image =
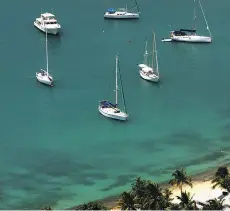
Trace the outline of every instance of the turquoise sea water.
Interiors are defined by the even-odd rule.
[[[127,189],[134,178],[139,175],[157,181],[163,181],[169,178],[172,171],[179,166],[185,166],[189,173],[196,173],[220,163],[229,162],[230,140],[229,126],[230,110],[229,80],[230,30],[228,26],[230,0],[201,0],[213,37],[213,44],[184,44],[162,43],[160,38],[168,36],[170,29],[188,28],[192,25],[193,1],[173,0],[144,0],[140,2],[141,20],[129,21],[103,20],[103,12],[110,7],[122,7],[124,0],[82,0],[56,1],[2,0],[0,15],[1,28],[0,39],[0,71],[1,108],[0,180],[1,184],[0,194],[1,198],[0,209],[35,209],[47,204],[59,209],[67,208],[80,203],[117,194]],[[45,67],[45,35],[33,27],[33,21],[41,13],[41,7],[44,12],[53,10],[62,26],[62,32],[59,37],[49,36],[49,50],[50,68],[56,81],[55,87],[51,88],[39,84],[35,78],[35,72]],[[116,122],[105,118],[98,113],[97,106],[99,100],[106,99],[114,100],[114,70],[116,53],[120,54],[120,62],[127,105],[131,118],[126,122]],[[146,35],[151,43],[152,29],[156,32],[161,81],[159,85],[149,83],[140,78],[136,65],[143,60],[144,42]],[[204,21],[198,7],[197,16],[197,27],[199,34],[207,34]]]

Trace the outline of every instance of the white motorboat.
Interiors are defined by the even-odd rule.
[[[34,21],[34,26],[43,32],[50,34],[56,35],[57,34],[58,34],[61,28],[61,25],[57,22],[56,18],[53,14],[49,13],[42,13],[41,16]]]
[[[48,50],[47,35],[47,31],[46,34],[46,67],[47,65],[46,70],[41,69],[41,71],[40,72],[36,72],[36,77],[38,81],[44,84],[51,86],[53,86],[53,77],[50,75],[48,69],[49,71],[48,60]]]
[[[209,28],[208,23],[205,16],[204,11],[201,4],[200,0],[198,0],[199,2],[200,7],[206,24],[206,27],[209,33],[209,36],[201,36],[196,34],[196,22],[195,24],[196,18],[196,11],[195,4],[196,0],[194,0],[194,18],[193,16],[194,24],[194,29],[183,29],[172,31],[170,33],[170,37],[172,41],[179,42],[183,42],[200,43],[211,43],[212,41],[212,37],[211,32]]]
[[[138,65],[139,69],[139,73],[142,78],[146,80],[154,82],[158,82],[159,80],[158,60],[157,56],[156,45],[155,34],[153,31],[153,41],[152,58],[152,64],[150,65],[148,65],[148,59],[147,42],[147,38],[145,44],[144,60],[144,64],[140,64]],[[154,56],[155,58],[156,67],[154,70]]]
[[[138,6],[136,0],[135,0],[136,6],[132,9],[128,9],[127,0],[126,1],[126,7],[124,8],[120,8],[116,10],[117,9],[109,8],[106,13],[105,11],[104,18],[109,19],[138,19],[140,16],[140,14]],[[136,8],[139,11],[137,12],[131,12],[131,11]]]
[[[124,95],[122,84],[121,76],[120,71],[120,67],[118,72],[118,56],[116,56],[116,77],[115,96],[115,100],[116,100],[115,104],[112,103],[107,100],[100,101],[99,104],[98,109],[100,113],[106,117],[118,120],[123,120],[121,121],[127,120],[128,116],[129,116],[127,113],[125,104]],[[119,73],[121,84],[122,97],[124,105],[124,111],[121,111],[119,107],[118,106],[118,73]]]

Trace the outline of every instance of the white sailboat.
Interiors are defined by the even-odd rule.
[[[193,18],[194,24],[194,28],[192,29],[181,29],[179,30],[171,31],[170,35],[170,39],[164,39],[161,41],[169,42],[167,41],[184,42],[201,43],[211,43],[212,41],[212,37],[211,32],[209,28],[207,20],[205,16],[203,8],[201,4],[200,0],[197,1],[199,1],[199,5],[201,9],[206,25],[206,27],[209,33],[209,36],[201,36],[196,34],[196,23],[195,25],[196,19],[196,8],[195,6],[196,0],[194,0],[194,14]]]
[[[53,86],[53,78],[49,73],[48,58],[48,50],[47,35],[47,29],[46,32],[46,70],[41,69],[41,71],[40,72],[36,72],[36,77],[38,81],[44,84],[51,86]]]
[[[121,121],[127,120],[127,119],[129,115],[127,114],[125,102],[124,94],[123,90],[121,77],[120,70],[120,68],[118,72],[118,56],[117,54],[116,57],[116,79],[115,94],[115,104],[112,103],[107,100],[100,101],[99,104],[98,109],[100,113],[106,117],[118,120],[123,120]],[[119,107],[118,106],[118,73],[119,73],[121,83],[121,87],[122,95],[124,106],[124,111],[121,111]]]
[[[111,19],[138,19],[140,16],[139,7],[138,9],[137,1],[135,0],[135,5],[137,6],[133,7],[135,8],[129,9],[128,8],[127,0],[124,1],[126,1],[125,8],[121,8],[117,9],[117,10],[113,8],[109,8],[104,14],[104,18]],[[138,12],[130,12],[135,9],[136,9],[137,9]]]
[[[158,60],[157,54],[156,47],[156,45],[155,34],[153,31],[153,39],[152,56],[152,62],[151,66],[149,65],[148,64],[148,59],[147,42],[147,38],[146,40],[144,56],[144,64],[139,64],[138,67],[140,68],[139,71],[140,76],[144,79],[150,81],[154,82],[158,82],[159,80]],[[154,58],[156,63],[156,67],[154,70]]]

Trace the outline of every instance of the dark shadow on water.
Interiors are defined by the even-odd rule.
[[[132,182],[135,177],[137,177],[137,175],[135,174],[131,174],[129,175],[121,175],[117,176],[117,177],[114,181],[114,183],[113,183],[107,187],[106,187],[100,190],[104,192],[113,190],[115,188],[124,186]]]
[[[0,209],[38,209],[47,204],[54,207],[61,199],[70,199],[77,196],[77,192],[72,193],[69,189],[73,185],[80,185],[91,186],[96,184],[98,180],[105,180],[109,178],[103,169],[106,168],[101,163],[99,167],[95,164],[88,164],[88,162],[83,163],[80,159],[76,159],[76,156],[71,156],[67,153],[49,150],[37,150],[28,151],[23,153],[24,164],[20,166],[21,160],[18,164],[17,167],[7,172],[6,176],[2,176],[0,180],[1,187],[0,196],[1,200]],[[23,192],[21,196],[14,192],[8,191],[9,190],[13,190]],[[119,183],[123,182],[126,178],[120,178]],[[32,156],[36,160],[30,159]],[[35,162],[38,158],[40,162]]]
[[[156,139],[143,140],[141,143],[138,143],[140,151],[145,154],[150,154],[155,151],[158,152],[163,150],[165,154],[166,153],[165,149],[169,149],[169,146],[177,147],[182,148],[189,149],[190,152],[194,152],[195,156],[188,160],[180,160],[177,162],[174,161],[174,163],[171,167],[169,163],[169,165],[165,165],[163,170],[162,168],[159,173],[158,171],[159,165],[153,161],[145,165],[133,168],[133,172],[145,172],[150,175],[155,175],[157,171],[159,176],[162,174],[167,174],[174,171],[177,168],[181,166],[188,167],[194,166],[198,166],[201,164],[206,164],[220,160],[227,159],[228,154],[230,147],[224,147],[223,150],[221,146],[216,148],[209,147],[210,142],[214,146],[219,143],[214,140],[203,136],[199,132],[190,130],[184,130],[172,133],[167,136]],[[221,140],[223,142],[229,142],[230,139],[229,136],[223,136]],[[162,143],[160,147],[155,143]]]

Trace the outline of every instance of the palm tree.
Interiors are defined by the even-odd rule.
[[[230,175],[228,170],[227,167],[219,167],[216,172],[214,176],[214,177],[211,182],[212,182],[213,185],[214,183],[213,188],[214,188],[218,186],[221,186],[222,188],[222,183],[223,183],[225,179],[229,178],[229,174]]]
[[[137,177],[131,185],[131,193],[137,197],[135,198],[140,198],[144,196],[145,195],[146,187],[146,183],[147,185],[148,181],[144,180],[141,179],[141,177]]]
[[[181,208],[185,210],[196,210],[197,208],[195,200],[193,200],[193,195],[192,197],[188,191],[188,194],[185,190],[185,192],[181,192],[181,196],[177,196],[177,199],[181,200],[179,201],[181,202],[179,204]]]
[[[202,210],[223,210],[230,207],[229,205],[224,205],[223,202],[224,204],[224,199],[222,199],[220,200],[215,198],[215,199],[208,200],[206,203],[202,203],[200,202],[198,203],[202,206]]]
[[[135,204],[135,208],[139,209],[140,210],[148,210],[149,208],[149,198],[144,197],[140,197],[142,198],[139,198],[135,201],[137,201],[137,204]]]
[[[224,189],[226,189],[229,193],[230,191],[230,177],[226,177],[225,180],[224,178],[222,182],[220,182],[220,186]]]
[[[159,185],[158,183],[147,182],[149,183],[146,185],[146,196],[150,198],[156,199],[162,197],[162,190]]]
[[[181,208],[179,204],[173,203],[172,203],[169,208],[169,210],[181,210]]]
[[[74,208],[76,210],[108,210],[101,202],[97,201],[93,201],[91,202],[85,203]]]
[[[164,189],[162,193],[163,195],[163,204],[165,205],[163,205],[165,209],[170,207],[172,204],[173,199],[172,196],[172,192],[167,188],[165,189]]]
[[[149,181],[146,186],[146,194],[145,196],[148,200],[148,210],[156,210],[163,209],[164,207],[164,201],[163,197],[162,190],[159,185],[158,183],[153,183]]]
[[[120,197],[118,201],[117,200],[117,205],[121,207],[121,210],[136,210],[135,203],[135,197],[132,193],[128,192],[123,192]]]
[[[170,185],[179,187],[182,193],[182,188],[184,184],[186,184],[190,186],[191,187],[192,187],[192,183],[191,178],[187,176],[187,174],[184,170],[182,167],[179,171],[178,168],[172,175],[174,178],[169,181],[169,183]]]
[[[146,210],[164,210],[170,207],[172,203],[170,202],[174,199],[172,197],[171,199],[172,193],[169,189],[162,190],[159,185],[158,183],[153,183],[149,181],[147,185],[146,186],[146,192],[144,199],[143,198],[140,203],[140,201],[139,200],[139,204],[142,204],[142,208],[143,206],[145,211]],[[148,199],[146,200],[148,201],[144,200],[145,199]],[[144,206],[143,205],[143,204],[146,205]],[[145,203],[143,203],[144,201]]]

